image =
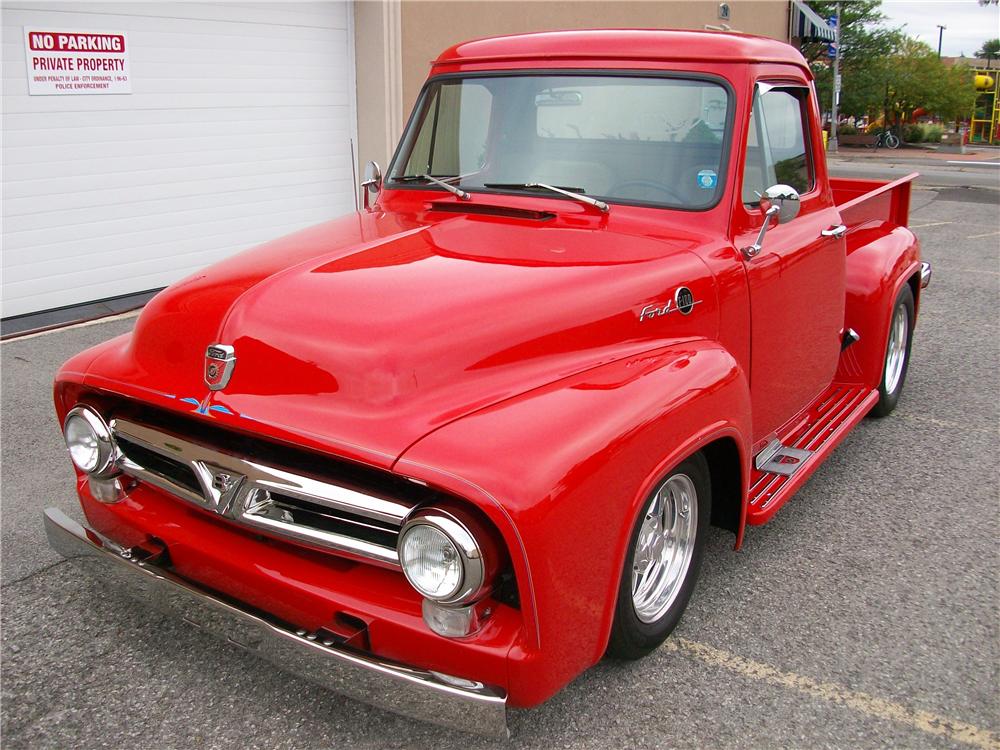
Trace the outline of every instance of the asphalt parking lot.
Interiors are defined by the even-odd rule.
[[[510,748],[790,747],[794,748],[959,747],[1000,748],[1000,474],[997,467],[1000,406],[1000,229],[997,190],[922,186],[913,195],[911,222],[935,271],[922,302],[906,389],[897,412],[886,420],[866,420],[768,526],[750,530],[743,550],[734,554],[728,533],[712,533],[699,588],[678,630],[663,648],[635,664],[601,663],[539,709],[512,712]],[[2,589],[3,743],[6,748],[121,747],[318,748],[499,747],[503,745],[398,718],[310,686],[180,623],[165,619],[86,579],[48,549],[41,523],[41,508],[52,504],[78,517],[70,469],[51,407],[50,384],[57,366],[72,353],[131,328],[132,317],[5,342],[2,346]]]

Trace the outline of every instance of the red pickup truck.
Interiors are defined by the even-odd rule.
[[[81,353],[65,364],[55,382],[55,403],[76,472],[85,525],[51,509],[44,517],[51,545],[104,580],[331,689],[405,715],[502,737],[506,707],[538,705],[606,655],[632,660],[656,648],[675,627],[694,589],[709,524],[732,531],[738,548],[747,526],[767,522],[863,417],[889,415],[902,393],[920,295],[931,274],[906,223],[912,176],[889,183],[828,178],[811,72],[796,49],[773,40],[724,33],[636,30],[527,34],[460,43],[437,58],[387,173],[369,164],[364,210],[253,249],[192,275],[153,298],[130,333]]]

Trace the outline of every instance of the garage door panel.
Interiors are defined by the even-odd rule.
[[[27,180],[69,176],[93,176],[93,183],[89,189],[102,189],[104,175],[132,172],[166,170],[173,174],[170,167],[163,166],[163,158],[158,155],[99,158],[89,158],[67,161],[57,164],[32,164],[12,165],[7,170],[12,181],[16,178]],[[221,165],[291,161],[312,156],[320,158],[350,154],[350,143],[325,143],[315,147],[285,144],[279,147],[257,150],[255,159],[248,159],[240,149],[219,149],[206,152],[186,152],[173,155],[171,161],[175,168],[184,168],[192,179],[198,177],[201,170]]]
[[[3,315],[7,316],[140,291],[172,282],[207,263],[281,235],[354,209],[356,199],[353,163],[354,89],[350,8],[348,3],[310,4],[17,4],[4,6],[2,38],[3,80],[4,255]],[[71,30],[125,31],[128,36],[133,93],[113,96],[28,96],[23,44],[23,25]]]
[[[152,233],[145,233],[150,242],[142,242],[136,237],[130,237],[126,246],[112,247],[99,243],[93,243],[87,256],[93,269],[101,269],[103,274],[114,276],[120,274],[128,263],[144,263],[148,257],[177,260],[177,267],[196,262],[191,256],[199,256],[207,262],[232,255],[260,244],[257,239],[260,233],[260,225],[252,226],[242,223],[238,225],[230,223],[228,230],[211,234],[196,233],[189,237],[177,237],[168,242],[157,241],[157,236]],[[314,209],[298,209],[288,214],[293,218],[284,224],[269,225],[275,233],[274,239],[290,234],[306,225],[302,224],[302,216],[311,217]],[[9,282],[18,284],[40,278],[14,270]],[[57,265],[47,269],[52,276],[66,272],[65,266]],[[68,273],[79,274],[79,268]]]
[[[319,133],[328,135],[332,132],[349,133],[348,123],[344,122],[344,117],[331,117],[322,118],[300,118],[290,121],[266,119],[206,122],[184,122],[152,123],[129,125],[94,125],[90,126],[37,128],[32,130],[4,129],[3,144],[5,148],[33,147],[82,144],[117,141],[144,142],[217,136],[253,137],[278,134],[297,138],[302,134]]]
[[[333,105],[349,107],[351,103],[348,94],[309,91],[299,92],[256,92],[188,93],[181,90],[158,93],[132,93],[127,106],[139,109],[163,109],[251,107],[269,108],[273,106],[326,106]],[[5,80],[3,93],[9,108],[4,111],[13,113],[30,112],[43,113],[69,111],[72,104],[61,100],[71,98],[51,96],[29,98],[41,100],[38,104],[27,102],[27,83]],[[121,96],[96,96],[90,97],[98,101],[87,105],[89,111],[112,110],[123,108]]]
[[[38,210],[37,201],[20,202],[44,196],[53,206],[69,208],[131,200],[137,201],[222,191],[263,184],[288,184],[312,182],[315,177],[342,174],[351,166],[349,153],[321,157],[311,155],[306,158],[248,162],[235,162],[210,166],[201,165],[195,174],[187,168],[110,172],[102,173],[102,190],[93,191],[93,181],[90,175],[58,177],[15,182],[4,194],[4,214],[18,215]]]
[[[272,25],[279,24],[303,26],[313,28],[345,28],[348,21],[347,10],[345,4],[329,2],[283,3],[255,3],[249,4],[200,2],[196,3],[137,3],[127,11],[131,18],[151,18],[163,21],[172,19],[210,21],[224,21]],[[119,3],[86,3],[85,9],[88,14],[113,15],[122,15],[123,4]],[[81,2],[45,3],[45,12],[54,13],[79,14],[84,6]],[[22,2],[4,3],[4,10],[33,11],[32,3]]]
[[[339,141],[348,141],[348,130],[339,128],[326,133],[321,131],[260,133],[240,138],[236,133],[231,139],[219,134],[213,136],[113,142],[108,140],[94,142],[84,145],[79,143],[61,144],[22,145],[16,148],[12,147],[3,149],[4,162],[8,165],[35,164],[42,160],[71,161],[80,158],[129,157],[138,156],[169,158],[178,153],[196,153],[218,151],[241,151],[245,153],[252,149],[280,149],[294,143],[299,147],[320,147],[328,144],[332,137]]]
[[[93,3],[71,4],[58,11],[51,3],[26,3],[10,4],[4,3],[5,24],[23,25],[25,18],[28,24],[60,26],[72,25],[69,29],[114,28],[141,31],[182,34],[191,36],[242,35],[249,37],[294,37],[322,39],[323,34],[347,28],[347,14],[341,2],[342,21],[334,25],[312,24],[298,24],[288,18],[272,15],[269,19],[251,22],[239,17],[242,12],[252,13],[255,3],[231,4],[232,16],[227,18],[199,18],[202,3],[176,4],[171,10],[161,3],[118,3],[107,7],[110,12],[92,12]]]
[[[283,212],[273,212],[268,216],[252,215],[206,225],[202,224],[183,225],[166,240],[160,230],[137,231],[81,240],[74,246],[74,257],[92,258],[101,254],[123,251],[129,259],[139,260],[149,257],[170,257],[199,248],[206,251],[216,248],[228,248],[231,253],[252,248],[270,240],[280,238],[309,224],[301,224],[303,214],[315,218],[315,223],[321,223],[329,218],[322,207],[305,209],[300,206]],[[108,269],[111,276],[121,277],[120,269]],[[63,251],[61,246],[52,252]]]
[[[260,215],[276,215],[287,207],[296,208],[304,203],[327,206],[327,213],[324,218],[329,219],[344,211],[325,196],[292,197],[275,196],[237,202],[227,206],[208,208],[182,209],[166,212],[135,213],[126,218],[102,218],[100,209],[92,210],[95,218],[69,222],[53,228],[51,224],[30,228],[18,229],[18,225],[35,224],[30,216],[10,217],[9,230],[5,229],[5,258],[13,260],[15,251],[35,245],[56,244],[66,231],[71,231],[74,241],[145,230],[175,232],[180,227],[205,226],[231,219]]]
[[[95,270],[105,275],[129,273],[131,264],[159,263],[168,269],[179,257],[197,253],[204,255],[207,263],[222,256],[212,255],[225,249],[231,254],[298,229],[301,216],[316,217],[318,223],[330,218],[324,209],[337,195],[333,188],[329,192],[318,194],[311,200],[301,202],[296,208],[271,214],[270,220],[284,217],[292,228],[287,231],[279,231],[273,236],[258,240],[259,232],[251,232],[250,228],[241,229],[238,234],[244,239],[249,238],[249,244],[240,244],[235,240],[233,231],[214,233],[210,239],[197,234],[191,237],[174,239],[167,247],[134,242],[127,247],[110,249],[100,244],[94,252],[85,254],[88,261],[86,268],[67,270],[66,263],[57,258],[35,263],[13,263],[5,269],[5,285],[16,291],[17,285],[35,280],[46,281],[64,274],[78,275]],[[224,225],[233,226],[232,220]]]
[[[4,113],[4,134],[20,130],[42,130],[99,126],[112,127],[172,125],[232,123],[235,128],[241,122],[260,121],[274,121],[290,123],[294,120],[308,119],[325,120],[342,120],[347,116],[343,106],[326,105],[322,106],[251,107],[247,108],[207,109],[178,111],[122,109],[106,111],[76,111],[47,113],[44,124],[40,124],[35,113]]]
[[[135,196],[135,200],[147,200],[174,195],[186,195],[206,190],[214,191],[213,185],[238,185],[282,176],[302,182],[311,182],[309,173],[326,174],[341,173],[350,168],[350,155],[345,153],[322,157],[314,156],[298,159],[278,159],[270,161],[236,162],[200,167],[196,175],[186,168],[109,172],[102,173],[102,191],[92,192],[92,179],[90,175],[57,177],[50,179],[26,180],[15,183],[4,194],[5,202],[43,196],[54,202],[64,195],[74,195],[72,203],[62,204],[70,207],[101,204],[96,202],[106,192],[113,193],[113,200],[122,200],[127,196]],[[30,204],[10,213],[28,213],[36,207]]]
[[[172,283],[205,265],[233,255],[248,247],[231,245],[213,245],[202,251],[187,253],[172,252],[169,256],[145,257],[137,252],[126,261],[104,266],[92,264],[78,269],[68,270],[63,266],[56,277],[36,278],[27,278],[4,285],[11,294],[4,299],[4,304],[13,303],[24,297],[40,293],[48,288],[47,283],[51,278],[60,278],[66,283],[80,288],[108,282],[118,288],[121,277],[142,278],[150,272],[174,272],[168,283]],[[281,225],[281,231],[273,237],[265,237],[264,242],[322,222],[326,219],[323,209],[303,208],[282,213],[287,223]],[[131,291],[143,291],[152,287],[137,286]]]
[[[182,216],[189,211],[235,206],[253,206],[262,202],[284,201],[291,203],[304,197],[323,192],[350,189],[350,180],[333,180],[327,175],[314,173],[312,182],[288,177],[259,181],[256,185],[234,186],[231,190],[206,192],[203,187],[197,192],[147,200],[134,200],[127,203],[115,202],[76,207],[64,206],[58,209],[5,214],[5,222],[9,222],[8,230],[12,238],[24,232],[48,229],[57,217],[63,227],[110,221],[132,221],[142,218],[161,215]]]

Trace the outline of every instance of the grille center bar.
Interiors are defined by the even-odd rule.
[[[213,449],[178,436],[122,418],[111,420],[110,426],[121,450],[116,462],[122,472],[239,524],[391,568],[399,568],[396,545],[400,528],[415,504],[382,497]]]

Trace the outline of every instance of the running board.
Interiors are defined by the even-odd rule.
[[[747,523],[757,525],[767,522],[787,499],[793,495],[855,426],[861,421],[878,399],[878,391],[854,384],[834,383],[797,419],[755,457],[748,494]]]

